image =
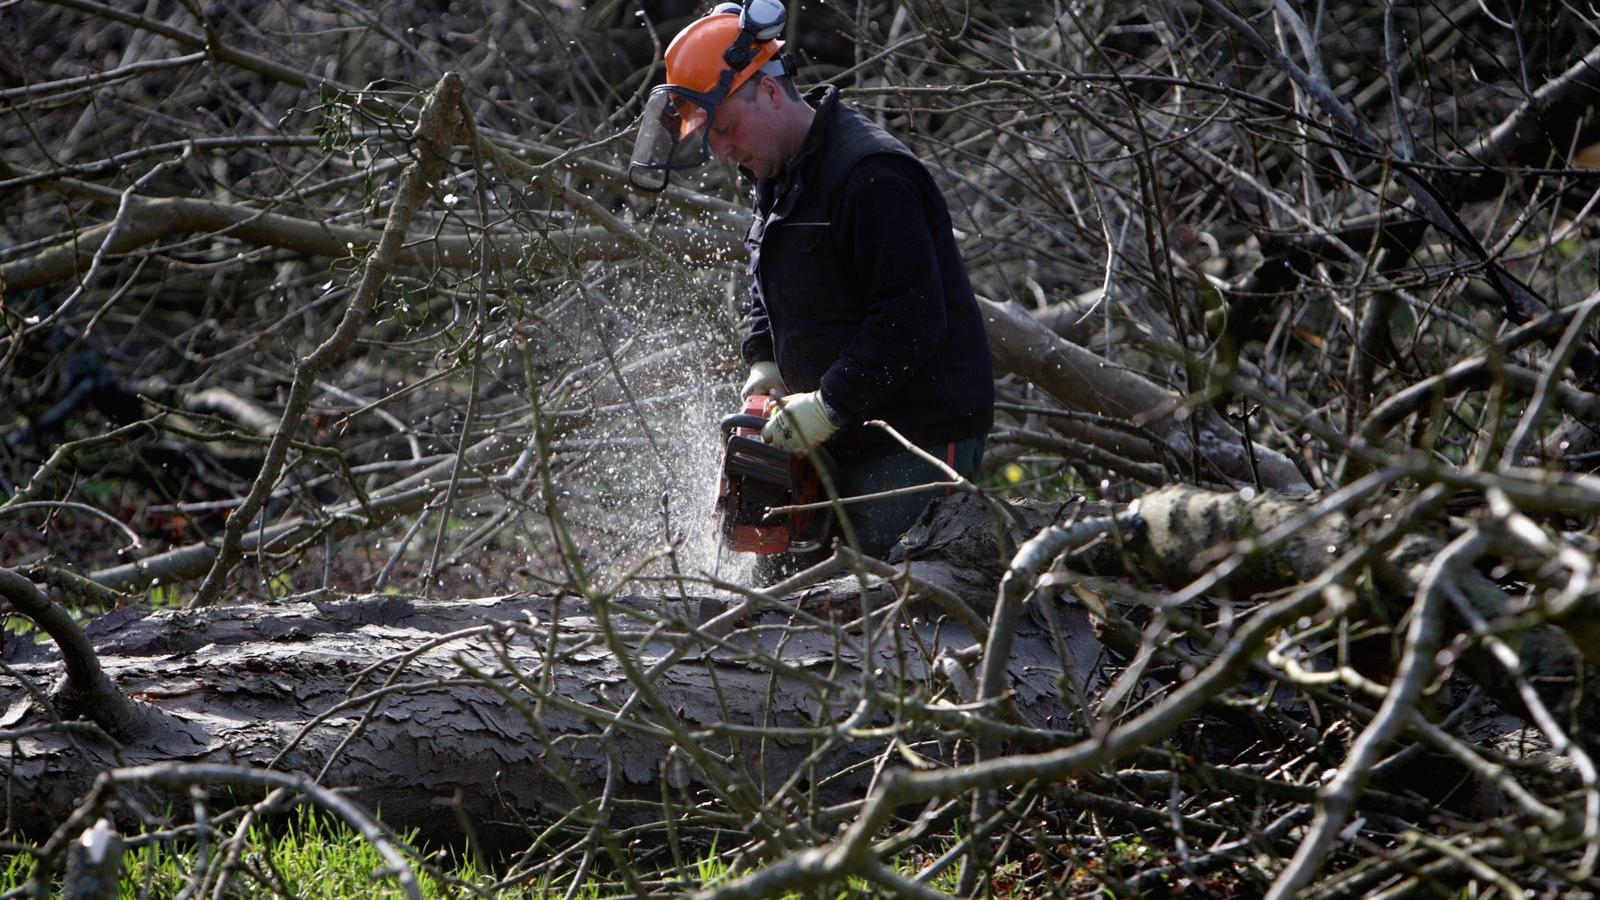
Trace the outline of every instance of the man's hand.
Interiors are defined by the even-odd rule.
[[[780,401],[778,410],[769,420],[761,433],[765,441],[782,449],[795,453],[803,452],[822,443],[838,430],[841,424],[824,403],[820,391],[793,394]]]
[[[772,361],[760,361],[753,364],[748,377],[741,391],[741,398],[745,399],[758,394],[769,394],[776,397],[782,397],[787,391],[776,363]]]

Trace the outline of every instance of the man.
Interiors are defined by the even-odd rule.
[[[993,418],[993,375],[984,326],[955,240],[946,203],[930,174],[906,146],[842,101],[830,85],[799,95],[792,82],[793,65],[782,51],[783,5],[775,0],[750,0],[743,6],[727,3],[681,30],[666,50],[667,83],[656,88],[646,109],[630,172],[636,185],[663,190],[671,171],[698,165],[711,153],[736,163],[755,183],[754,221],[748,235],[751,309],[741,355],[752,368],[743,393],[781,396],[782,409],[762,432],[768,442],[798,453],[822,445],[838,466],[838,491],[848,497],[945,480],[946,476],[866,421],[880,419],[969,479],[976,475]],[[864,553],[884,557],[934,495],[923,492],[848,506],[850,520]]]

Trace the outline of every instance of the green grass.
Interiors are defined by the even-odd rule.
[[[392,898],[405,896],[395,877],[377,874],[386,866],[376,849],[341,822],[319,815],[307,807],[300,807],[286,821],[251,827],[238,870],[231,876],[226,896],[233,898],[324,897]],[[154,841],[130,848],[125,854],[120,896],[124,900],[174,897],[188,884],[202,856],[191,842]],[[0,871],[0,893],[23,886],[31,873],[32,858],[19,855],[10,859]],[[440,881],[413,867],[425,897],[438,898],[471,895]],[[487,882],[468,859],[452,859],[449,873],[460,880],[479,884]],[[209,858],[214,866],[220,849],[212,844]]]
[[[147,590],[147,600],[149,605],[155,609],[171,608],[181,605],[183,599],[182,594],[177,585],[162,584],[158,582],[150,585]]]
[[[286,819],[252,827],[225,896],[231,898],[397,898],[405,895],[392,875],[379,875],[385,864],[375,848],[342,823],[306,807],[300,807]],[[197,865],[216,866],[219,849],[214,842],[204,859],[191,841],[149,840],[126,851],[120,899],[175,897],[190,883]],[[473,891],[458,886],[460,881],[486,889],[496,879],[478,869],[467,856],[453,856],[443,865],[452,881],[441,880],[412,865],[425,898],[477,897]],[[689,861],[698,888],[721,883],[737,876],[713,847]],[[559,876],[554,879],[524,886],[494,896],[508,900],[563,897],[570,881]],[[0,862],[0,894],[22,887],[31,875],[32,857],[17,855]],[[629,896],[622,884],[593,873],[575,896],[584,900]],[[934,857],[915,852],[897,862],[896,868],[908,878]],[[853,878],[834,897],[845,898],[882,894],[863,881]],[[949,892],[955,888],[958,867],[952,866],[933,880],[933,889]],[[215,882],[214,869],[204,896],[211,897]],[[52,895],[60,894],[60,871]]]
[[[406,896],[393,875],[379,875],[386,865],[375,847],[342,823],[302,805],[285,820],[251,827],[238,867],[230,877],[225,896],[237,900],[275,898],[398,898]],[[174,898],[190,883],[197,865],[206,864],[193,841],[152,840],[126,850],[120,900]],[[413,863],[413,869],[425,898],[478,897],[456,881],[487,889],[496,879],[478,869],[469,856],[449,856],[443,867],[452,881],[437,879]],[[23,887],[32,873],[32,857],[19,854],[0,860],[0,895]],[[559,877],[496,894],[505,900],[528,900],[563,897],[569,881]],[[627,896],[621,884],[609,884],[593,877],[574,895],[582,900]],[[706,880],[728,877],[727,866],[710,853],[695,866],[698,874]],[[221,849],[213,842],[205,859],[214,867]],[[60,895],[62,873],[58,868],[51,896]],[[210,898],[215,885],[214,874],[204,895]],[[407,843],[414,843],[415,833],[405,836]]]

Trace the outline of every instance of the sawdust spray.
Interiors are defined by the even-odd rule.
[[[723,550],[713,508],[723,456],[719,420],[739,409],[738,387],[744,376],[736,344],[739,315],[731,302],[721,321],[707,322],[707,306],[687,302],[680,292],[665,290],[666,280],[636,279],[612,293],[604,309],[611,323],[649,323],[653,327],[621,333],[602,326],[587,337],[610,342],[610,359],[597,366],[585,394],[589,404],[613,410],[585,427],[578,437],[592,447],[560,480],[566,496],[563,510],[573,524],[590,570],[607,582],[631,570],[653,553],[662,556],[640,573],[651,578],[670,578],[675,572],[686,577],[685,592],[698,597],[722,593],[698,580],[713,576],[724,581],[750,584],[755,557]],[[677,588],[657,582],[638,588],[639,593],[672,594]]]

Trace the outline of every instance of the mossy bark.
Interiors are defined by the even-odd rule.
[[[1218,492],[1176,485],[1149,492],[1136,502],[1145,529],[1136,544],[1140,563],[1153,575],[1167,584],[1183,585],[1208,566],[1238,549],[1246,552],[1244,563],[1230,578],[1230,586],[1237,592],[1251,593],[1285,588],[1312,578],[1349,546],[1350,527],[1346,518],[1335,514],[1309,521],[1280,543],[1261,549],[1256,544],[1298,517],[1307,517],[1310,504],[1271,493]]]

